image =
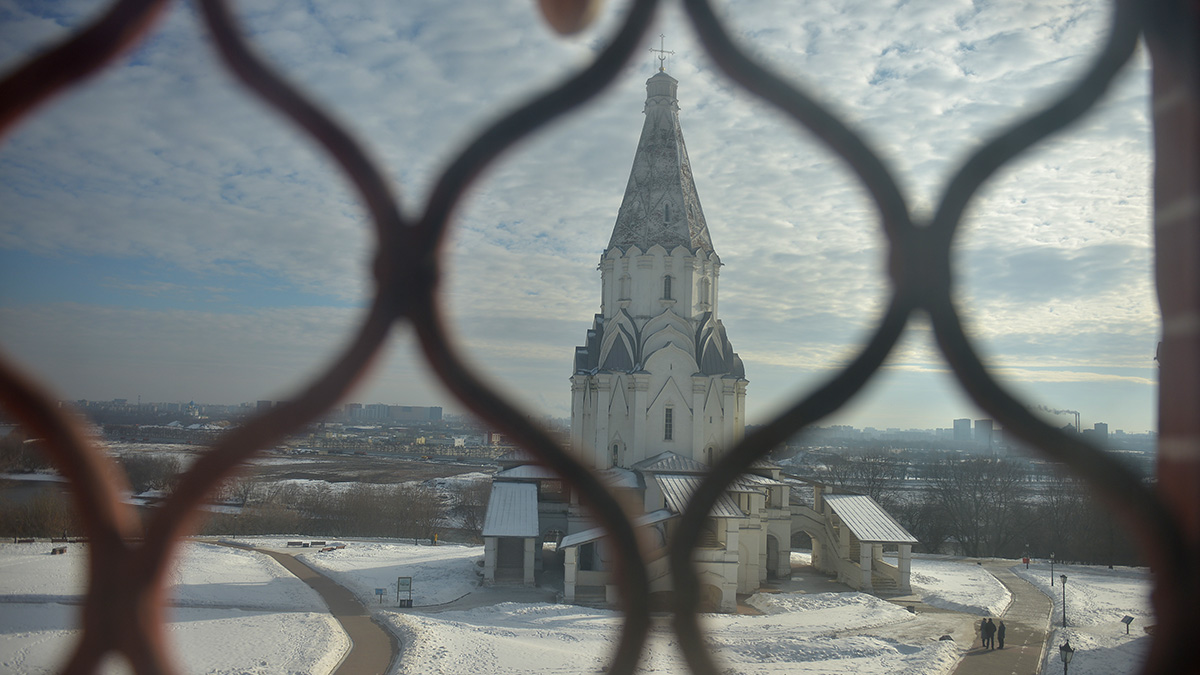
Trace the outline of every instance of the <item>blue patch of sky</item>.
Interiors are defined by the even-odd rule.
[[[19,0],[14,5],[21,9],[21,14],[36,16],[52,20],[61,25],[66,26],[74,24],[78,20],[80,9],[79,5],[75,3],[48,3],[43,0]],[[4,8],[0,8],[0,20],[11,18],[17,13]]]
[[[869,85],[879,85],[886,81],[891,80],[899,79],[899,74],[895,71],[887,68],[879,67],[875,71],[872,77],[869,81]]]
[[[160,311],[177,310],[229,313],[242,313],[266,308],[289,307],[353,307],[358,306],[335,296],[305,290],[281,277],[223,262],[226,271],[202,272],[183,269],[149,258],[122,258],[103,256],[46,256],[0,249],[0,306],[24,306],[63,303],[74,303]]]

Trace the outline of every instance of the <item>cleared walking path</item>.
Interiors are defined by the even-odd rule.
[[[327,604],[332,615],[340,624],[351,640],[351,648],[333,675],[387,675],[393,660],[399,656],[399,646],[393,635],[375,622],[367,608],[348,590],[289,554],[265,549],[254,548],[222,542],[223,545],[254,550],[272,557],[286,569],[315,590]]]
[[[982,646],[979,634],[980,622],[975,620],[976,639],[972,647],[964,656],[955,671],[955,675],[1036,675],[1039,671],[1048,634],[1050,614],[1052,610],[1052,603],[1042,592],[1010,571],[1011,561],[983,562],[984,568],[1007,587],[1013,596],[1013,601],[1002,617],[992,617],[1002,619],[1006,625],[1005,649],[986,650]]]

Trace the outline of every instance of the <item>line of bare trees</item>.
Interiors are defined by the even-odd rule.
[[[205,527],[205,532],[213,534],[296,534],[307,533],[338,537],[360,536],[427,539],[446,527],[447,507],[433,490],[417,485],[374,485],[358,483],[338,491],[325,484],[301,486],[288,484],[243,480],[232,483],[227,489],[227,498],[242,504],[238,513],[220,513],[213,516]]]
[[[1051,552],[1059,559],[1095,564],[1139,564],[1136,547],[1080,482],[1061,471],[1031,479],[1029,463],[1020,459],[982,458],[948,458],[916,464],[886,453],[861,453],[845,456],[827,456],[813,472],[819,480],[872,497],[894,516],[921,542],[920,551],[980,556],[1048,558]]]

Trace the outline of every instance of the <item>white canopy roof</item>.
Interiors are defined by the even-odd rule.
[[[531,483],[497,482],[493,483],[482,533],[483,537],[536,537],[540,535],[538,520],[537,495],[537,486]]]
[[[917,539],[912,535],[870,497],[862,495],[829,494],[822,497],[855,536],[862,542],[881,543],[918,543]]]

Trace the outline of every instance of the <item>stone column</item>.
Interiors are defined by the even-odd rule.
[[[564,550],[564,601],[567,603],[574,603],[575,599],[577,576],[577,559],[578,547],[569,547]]]
[[[707,420],[704,404],[709,378],[696,376],[692,378],[692,439],[691,458],[707,464],[711,461],[703,453],[707,447],[707,434],[705,433]],[[716,458],[710,459],[714,464]],[[697,361],[701,356],[697,354]]]
[[[635,373],[631,375],[634,385],[634,399],[631,413],[633,424],[633,437],[631,446],[627,445],[633,454],[626,460],[630,465],[647,458],[647,438],[648,394],[650,375],[646,373]]]
[[[596,393],[595,434],[592,440],[592,466],[599,471],[608,468],[608,463],[611,452],[608,446],[610,417],[609,412],[612,395],[612,389],[614,377],[610,374],[598,374],[593,377],[597,384]]]
[[[862,576],[862,581],[860,590],[868,592],[873,590],[872,575],[872,545],[860,545],[860,564]]]
[[[901,592],[911,592],[911,586],[910,582],[912,555],[912,544],[899,544],[898,560],[899,584]]]
[[[497,555],[497,538],[493,537],[485,537],[485,555],[484,576],[485,582],[490,583],[495,581],[495,575]]]
[[[525,585],[530,586],[535,585],[535,556],[538,552],[536,546],[537,538],[533,537],[528,537],[523,539],[524,545],[524,574],[523,581]]]

